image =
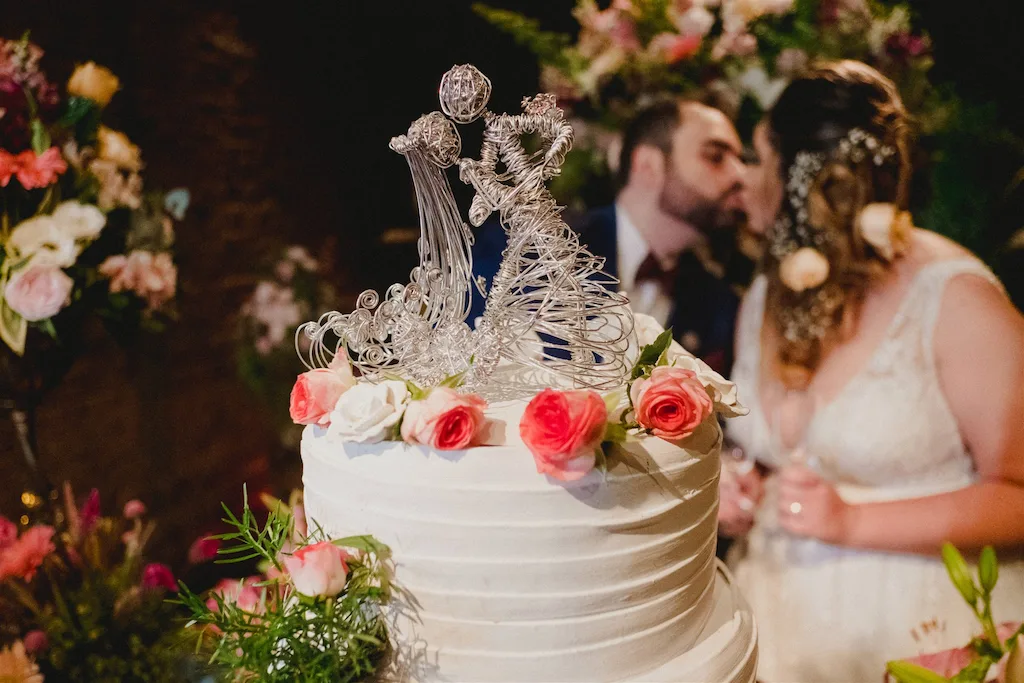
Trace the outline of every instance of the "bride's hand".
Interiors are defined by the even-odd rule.
[[[745,471],[724,462],[720,482],[719,527],[722,534],[729,537],[739,537],[749,532],[754,523],[756,509],[760,504],[764,495],[763,477],[756,467],[752,467]]]
[[[785,468],[780,472],[778,517],[782,528],[795,535],[813,538],[830,544],[843,545],[847,530],[851,515],[852,506],[841,499],[834,486],[806,467],[794,466]]]

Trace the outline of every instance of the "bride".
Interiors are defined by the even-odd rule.
[[[730,422],[730,437],[758,466],[725,468],[720,516],[723,533],[743,536],[729,554],[735,577],[758,619],[760,642],[759,678],[765,682],[880,681],[887,661],[967,643],[981,629],[948,578],[938,552],[946,540],[968,553],[989,544],[997,547],[1002,567],[993,605],[996,621],[1021,618],[1024,602],[1024,376],[1024,322],[987,268],[968,252],[936,234],[913,227],[905,210],[909,179],[908,116],[891,81],[862,63],[839,61],[792,81],[754,135],[760,161],[748,183],[751,215],[770,217],[761,275],[748,292],[739,315],[735,375],[751,414]]]

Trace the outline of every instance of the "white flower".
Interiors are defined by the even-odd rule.
[[[11,645],[5,648],[0,649],[0,681],[14,681],[18,683],[43,683],[43,677],[39,672],[38,666],[33,662],[26,652],[23,641],[16,641]]]
[[[57,206],[52,215],[53,220],[57,223],[63,232],[76,240],[95,240],[99,235],[106,222],[106,217],[97,207],[71,200],[63,202]]]
[[[872,203],[863,207],[857,219],[857,227],[862,238],[869,244],[884,258],[891,261],[896,253],[893,243],[893,229],[897,213],[896,207],[890,203]]]
[[[402,416],[410,397],[405,383],[397,380],[387,380],[376,384],[361,382],[342,394],[330,416],[330,425],[327,435],[328,439],[364,443],[376,443],[387,439]]]
[[[715,16],[709,10],[702,6],[698,5],[694,5],[674,19],[674,23],[679,33],[685,36],[694,36],[692,35],[705,36],[711,29],[715,22]]]
[[[780,264],[779,269],[780,278],[783,284],[793,291],[800,292],[820,286],[827,280],[830,270],[828,259],[818,251],[809,247],[803,247],[785,257]]]
[[[7,245],[14,248],[20,258],[32,258],[35,264],[37,255],[39,261],[62,267],[68,267],[74,264],[80,252],[80,248],[73,237],[64,230],[52,216],[40,215],[19,223],[12,232]]]
[[[748,409],[738,402],[736,385],[723,377],[704,362],[687,351],[674,339],[664,355],[669,365],[693,371],[712,397],[716,410],[726,417],[742,416],[748,414]],[[665,329],[652,317],[644,314],[634,313],[634,323],[639,345],[643,347],[654,342]]]
[[[749,67],[740,75],[738,81],[741,87],[752,95],[763,110],[770,110],[788,83],[787,79],[781,78],[770,78],[762,65],[758,64]]]

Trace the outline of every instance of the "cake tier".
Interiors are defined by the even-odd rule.
[[[577,482],[558,482],[537,473],[531,454],[518,439],[518,422],[524,403],[497,405],[487,416],[506,423],[506,444],[445,453],[392,441],[378,444],[329,443],[322,429],[308,427],[302,441],[306,512],[330,536],[371,533],[393,549],[398,584],[407,592],[397,616],[398,638],[407,656],[416,661],[417,680],[474,681],[627,681],[657,668],[688,650],[699,637],[712,611],[721,431],[711,420],[680,446],[652,437],[624,445],[610,460],[607,474],[592,472]]]

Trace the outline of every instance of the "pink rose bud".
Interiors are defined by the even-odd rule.
[[[143,516],[147,513],[147,509],[144,503],[137,499],[134,499],[127,502],[124,507],[123,514],[126,519],[135,519]]]
[[[484,410],[487,406],[486,401],[474,394],[463,395],[450,388],[439,387],[432,390],[426,399],[412,402],[407,406],[401,429],[402,437],[406,442],[423,444],[441,450],[461,450],[477,444],[485,421]]]
[[[17,540],[18,534],[18,526],[5,517],[0,516],[0,551],[11,545]]]
[[[602,398],[597,392],[589,390],[567,391],[545,389],[530,401],[520,421],[520,436],[534,457],[538,472],[566,481],[578,480],[592,470],[596,461],[596,450],[602,441],[607,421],[607,408]]]
[[[150,563],[144,568],[142,578],[142,587],[146,589],[164,589],[172,591],[177,590],[177,584],[171,570],[167,565],[158,563]]]
[[[294,423],[304,425],[329,423],[329,417],[342,394],[355,385],[356,381],[347,359],[343,353],[339,353],[329,369],[315,369],[299,375],[291,393],[290,402],[290,415]]]
[[[652,371],[650,378],[636,380],[629,391],[638,423],[658,437],[669,440],[676,440],[688,437],[713,411],[712,399],[703,385],[692,370],[677,367],[659,366]]]
[[[53,317],[69,302],[74,281],[56,265],[37,264],[17,271],[11,277],[4,290],[4,297],[11,309],[30,322],[40,321]]]
[[[93,488],[79,512],[79,516],[81,528],[81,535],[87,535],[94,528],[99,519],[101,514],[100,507],[100,499],[98,489]]]
[[[215,586],[211,592],[220,595],[224,603],[234,605],[248,612],[260,613],[263,609],[261,578],[257,576],[251,576],[244,579],[223,579]],[[215,612],[219,609],[216,599],[211,596],[207,601],[207,606],[210,610]]]
[[[214,559],[217,555],[221,545],[221,541],[219,539],[207,536],[201,536],[192,543],[188,551],[188,559],[191,564],[199,564]]]
[[[328,541],[324,541],[298,549],[289,557],[284,558],[283,563],[297,592],[310,597],[334,597],[342,591],[346,584],[348,569],[346,562],[348,555],[344,550]]]
[[[26,652],[31,655],[36,655],[46,650],[48,646],[48,639],[44,631],[36,629],[28,632],[24,637],[23,642]]]

